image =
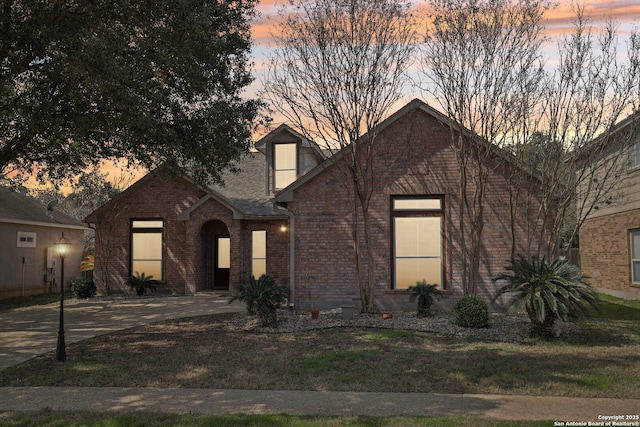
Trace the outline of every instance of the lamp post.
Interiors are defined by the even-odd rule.
[[[64,331],[64,314],[63,310],[64,290],[64,259],[69,251],[70,244],[64,237],[64,232],[59,240],[55,245],[55,250],[61,261],[61,272],[60,295],[60,302],[59,325],[56,353],[56,361],[61,362],[66,361],[66,355]]]

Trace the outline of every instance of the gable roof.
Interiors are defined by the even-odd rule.
[[[222,184],[216,184],[208,186],[201,185],[191,176],[187,174],[179,176],[204,191],[205,195],[178,215],[178,219],[185,221],[189,219],[192,212],[209,200],[215,200],[233,212],[234,218],[239,219],[281,219],[286,217],[273,206],[273,199],[268,193],[266,187],[267,165],[263,154],[252,152],[247,154],[234,165],[237,171],[226,170],[221,174]],[[100,212],[112,202],[141,186],[158,172],[171,166],[162,165],[147,174],[111,200],[87,216],[84,220],[89,223],[96,222]]]
[[[269,142],[291,142],[300,139],[302,147],[307,147],[312,149],[321,159],[326,159],[328,153],[321,149],[315,141],[309,139],[286,124],[282,124],[258,140],[254,145],[255,149],[266,154],[266,148]]]
[[[9,223],[52,227],[59,228],[86,229],[82,222],[72,217],[54,209],[48,209],[37,200],[26,195],[16,192],[4,187],[0,187],[0,222]]]
[[[419,110],[429,115],[445,126],[451,128],[455,131],[466,135],[478,144],[485,145],[492,145],[484,140],[452,119],[430,106],[420,99],[415,98],[386,119],[369,132],[361,136],[360,140],[367,140],[371,135],[380,133],[393,124],[411,112]],[[344,150],[343,148],[325,162],[320,164],[303,176],[278,193],[275,198],[275,202],[288,202],[293,201],[293,195],[294,191],[319,174],[329,166],[336,162],[343,157]],[[504,160],[522,169],[522,165],[518,165],[513,155],[498,147],[495,147],[495,153]],[[533,177],[539,180],[539,175],[534,171],[526,172]]]
[[[638,134],[640,134],[640,110],[636,110],[614,125],[609,129],[604,131],[588,143],[578,151],[570,154],[567,161],[572,161],[582,165],[587,164],[594,159],[599,159],[620,150],[628,149],[634,144],[638,142]]]

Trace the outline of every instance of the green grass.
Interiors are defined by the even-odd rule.
[[[9,386],[52,386],[155,387],[290,390],[401,392],[475,393],[625,398],[640,398],[640,321],[588,318],[580,321],[575,334],[556,340],[538,340],[524,344],[483,341],[476,338],[452,337],[422,332],[348,328],[338,328],[279,334],[246,332],[233,325],[234,315],[216,315],[162,322],[102,336],[66,346],[68,361],[64,364],[55,363],[53,353],[40,356],[22,364],[0,372],[0,383]]]
[[[27,308],[32,307],[37,307],[50,304],[55,303],[60,301],[60,294],[59,293],[34,295],[23,297],[17,297],[1,300],[0,301],[0,313],[15,309]],[[64,296],[65,300],[74,298],[72,292],[65,292]]]
[[[185,414],[113,413],[46,411],[31,413],[0,413],[0,425],[7,426],[33,427],[48,426],[135,427],[151,426],[160,427],[168,426],[199,427],[211,426],[222,427],[269,427],[273,426],[296,427],[336,427],[340,426],[359,427],[408,427],[412,426],[431,427],[508,427],[516,426],[529,427],[539,427],[552,425],[551,421],[504,421],[472,417],[354,417],[306,417],[283,415],[210,415]]]
[[[4,385],[52,385],[235,388],[299,389],[301,383],[309,390],[329,390],[519,394],[627,398],[640,398],[640,301],[628,301],[602,294],[603,310],[579,322],[579,333],[567,338],[523,344],[489,342],[473,339],[447,337],[413,331],[340,328],[287,334],[263,334],[242,332],[225,327],[225,316],[209,316],[165,322],[119,332],[67,346],[68,362],[62,365],[53,361],[52,353],[0,372],[0,383]],[[11,412],[0,413],[0,426],[86,426],[107,427],[152,426],[381,426],[399,427],[420,426],[488,426],[492,427],[553,425],[551,421],[505,421],[468,417],[304,417],[284,415],[222,415],[45,411],[29,413]],[[58,297],[45,295],[11,302],[12,308],[56,302]]]
[[[602,318],[618,320],[623,320],[640,321],[640,300],[628,300],[605,294],[600,294],[601,303],[599,313],[592,309],[589,312],[589,316],[595,318]]]

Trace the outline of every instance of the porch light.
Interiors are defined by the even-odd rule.
[[[284,222],[280,227],[280,232],[284,232],[283,233],[287,231],[288,229],[287,225]]]

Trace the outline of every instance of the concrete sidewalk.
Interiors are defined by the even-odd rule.
[[[285,413],[295,415],[328,416],[333,415],[404,416],[438,416],[461,415],[488,417],[510,420],[538,420],[588,422],[606,421],[602,417],[633,415],[640,415],[640,399],[590,399],[555,397],[484,395],[451,395],[428,393],[382,393],[240,390],[70,387],[4,387],[0,385],[0,411],[28,411],[48,408],[54,410],[186,412],[217,414],[243,413],[248,414]],[[194,296],[77,302],[65,305],[66,343],[77,342],[94,336],[168,319],[220,313],[244,311],[244,306],[240,304],[229,305],[224,294],[212,292],[198,294]],[[57,337],[59,306],[55,305],[18,310],[0,314],[0,371],[41,354],[55,350]]]
[[[379,393],[239,390],[191,389],[113,388],[54,387],[12,387],[1,388],[0,411],[27,411],[45,409],[132,412],[138,411],[174,413],[235,414],[272,414],[285,413],[293,415],[324,416],[473,416],[512,420],[536,420],[590,422],[604,421],[604,417],[632,415],[638,415],[640,411],[640,400],[626,399],[596,399],[494,395],[458,395],[423,393]]]

